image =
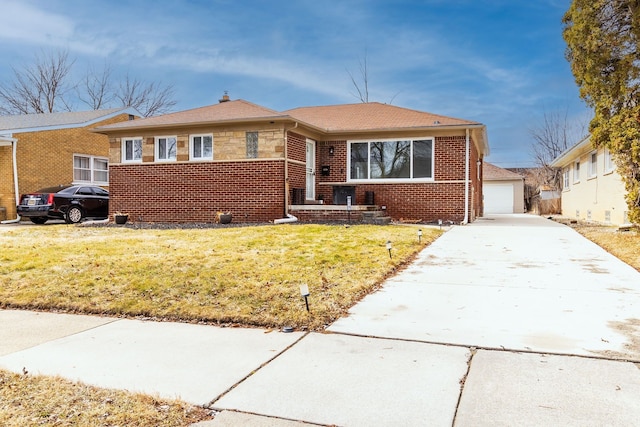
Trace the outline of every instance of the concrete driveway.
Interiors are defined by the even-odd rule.
[[[538,216],[520,215],[498,215],[480,219],[468,226],[453,228],[423,252],[409,268],[387,281],[383,289],[367,297],[351,310],[348,317],[338,320],[329,328],[331,332],[442,343],[491,349],[505,349],[546,353],[614,357],[640,361],[640,273],[581,236],[570,228]]]
[[[636,365],[618,359],[640,360],[640,274],[567,227],[537,216],[511,215],[481,219],[468,226],[453,228],[420,254],[419,258],[408,268],[386,281],[382,289],[364,299],[327,330],[334,335],[310,335],[212,404],[217,408],[325,424],[347,425],[534,426],[563,426],[640,425],[640,371]]]

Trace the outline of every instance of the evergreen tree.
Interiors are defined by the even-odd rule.
[[[590,124],[593,143],[598,147],[603,146],[609,149],[626,186],[630,221],[640,222],[640,59],[639,55],[640,32],[640,0],[573,0],[563,19],[563,37],[567,44],[567,57],[580,90],[580,95],[594,111],[594,117]]]

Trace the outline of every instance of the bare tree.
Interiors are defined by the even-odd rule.
[[[78,98],[92,109],[96,110],[107,107],[115,98],[112,88],[111,79],[112,72],[109,64],[105,63],[101,72],[97,72],[91,67],[90,67],[78,88]]]
[[[69,59],[68,51],[53,51],[36,57],[35,64],[14,70],[13,80],[8,84],[0,84],[0,114],[16,114],[47,113],[72,110],[72,104],[79,101],[94,109],[108,108],[118,106],[135,107],[144,117],[168,112],[175,104],[173,87],[156,82],[146,83],[131,77],[127,74],[119,84],[115,84],[112,70],[109,64],[105,64],[102,70],[97,72],[90,66],[82,80],[71,81],[71,73],[75,60]]]
[[[368,71],[367,60],[367,55],[365,51],[365,55],[363,60],[359,61],[359,66],[360,76],[362,79],[362,87],[358,82],[351,72],[347,70],[354,88],[358,94],[351,93],[356,97],[363,103],[369,103]]]
[[[131,77],[127,74],[124,80],[120,83],[115,95],[122,105],[136,108],[145,117],[169,112],[176,102],[173,98],[174,91],[172,85],[163,86],[159,83],[154,82],[145,84],[137,79]]]
[[[0,109],[4,114],[15,114],[48,113],[64,110],[70,110],[70,103],[66,96],[73,86],[69,81],[70,71],[75,61],[69,59],[67,51],[57,51],[38,55],[34,64],[20,69],[13,68],[15,78],[8,84],[0,84],[0,101],[2,105]]]
[[[531,145],[531,149],[535,163],[540,169],[540,184],[545,184],[553,186],[555,188],[561,188],[561,183],[562,171],[552,167],[550,165],[555,158],[582,139],[586,134],[586,125],[582,123],[571,122],[568,117],[568,110],[562,112],[558,111],[552,112],[544,112],[542,123],[536,127],[529,129],[529,133],[533,140]]]
[[[347,69],[347,72],[351,80],[351,82],[356,93],[352,92],[350,93],[357,98],[363,103],[370,103],[369,90],[369,73],[367,57],[367,53],[365,51],[364,59],[359,62],[359,67],[360,77],[363,83],[359,83],[357,78]],[[386,104],[392,104],[396,97],[400,92],[395,93]]]

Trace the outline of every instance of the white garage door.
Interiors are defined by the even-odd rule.
[[[514,213],[513,209],[514,207],[514,189],[512,184],[492,184],[483,184],[484,206],[484,214],[493,214]]]

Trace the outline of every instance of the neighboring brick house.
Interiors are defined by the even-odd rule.
[[[607,148],[594,148],[589,137],[586,137],[554,159],[550,166],[562,168],[562,192],[561,197],[562,215],[571,218],[596,222],[620,225],[628,223],[628,207],[625,200],[626,190],[621,177],[617,172],[611,154]]]
[[[0,116],[0,206],[3,216],[14,219],[16,215],[16,207],[20,194],[36,191],[41,188],[78,183],[91,183],[108,187],[108,164],[109,146],[108,139],[103,135],[90,132],[90,128],[129,120],[140,115],[134,108],[114,108],[116,109],[56,113]]]
[[[270,222],[292,213],[301,220],[344,219],[354,214],[357,220],[363,204],[384,207],[387,215],[397,220],[467,222],[482,214],[482,158],[489,153],[484,124],[377,103],[369,103],[301,108],[279,112],[241,100],[229,101],[226,95],[219,104],[95,129],[110,137],[110,212],[124,211],[135,221],[164,222],[211,222],[217,213],[230,211],[237,222]],[[351,206],[346,206],[347,196],[351,196]]]

